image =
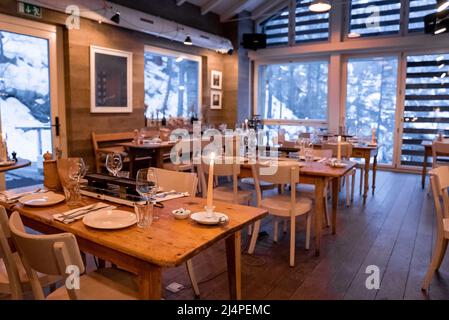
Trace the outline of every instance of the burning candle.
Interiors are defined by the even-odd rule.
[[[208,182],[207,201],[207,206],[208,208],[212,208],[213,204],[213,191],[214,171],[214,162],[215,154],[213,153],[211,153],[210,158],[209,169]]]
[[[338,136],[338,143],[337,154],[337,158],[340,162],[341,158],[341,136]]]
[[[248,119],[245,119],[245,130],[248,130]]]

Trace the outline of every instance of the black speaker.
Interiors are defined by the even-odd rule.
[[[435,35],[449,32],[449,10],[444,11],[431,14],[430,14],[424,17],[425,33],[427,34],[431,34]]]
[[[267,38],[266,34],[260,33],[246,33],[248,34],[243,34],[243,42],[242,44],[245,49],[256,50],[266,48],[267,44]]]

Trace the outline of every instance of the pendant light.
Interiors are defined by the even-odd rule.
[[[320,13],[324,13],[330,11],[331,7],[332,7],[329,0],[313,0],[309,6],[309,10],[313,12]]]
[[[437,3],[437,12],[441,12],[448,8],[449,8],[449,0],[438,0]]]

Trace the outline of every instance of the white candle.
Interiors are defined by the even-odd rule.
[[[337,159],[340,160],[341,160],[341,136],[338,136],[338,144],[337,155]]]
[[[245,130],[248,130],[248,119],[245,119]]]
[[[213,204],[213,187],[214,175],[213,177],[214,171],[214,160],[215,154],[213,153],[211,153],[210,157],[211,159],[209,165],[208,185],[207,198],[207,206],[208,208],[212,208]]]

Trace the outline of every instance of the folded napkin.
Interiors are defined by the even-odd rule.
[[[87,214],[91,212],[98,212],[102,210],[104,208],[108,208],[108,210],[112,210],[116,208],[116,207],[109,204],[103,203],[99,202],[101,203],[96,203],[94,207],[91,203],[91,205],[89,205],[79,208],[74,209],[66,212],[53,215],[54,219],[64,223],[68,224],[77,220],[81,219]],[[68,215],[72,214],[73,212],[73,217],[67,218],[63,218]]]
[[[40,189],[35,189],[37,190],[33,190],[21,192],[17,192],[14,190],[4,191],[0,192],[0,201],[2,201],[9,204],[9,203],[13,203],[17,201],[20,198],[26,195],[36,193],[40,191]]]

